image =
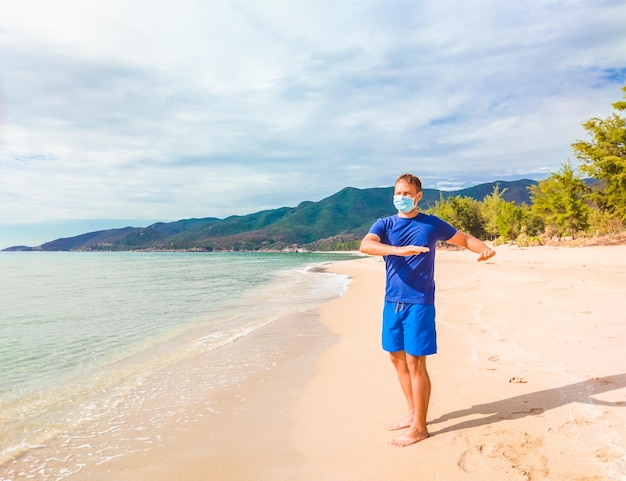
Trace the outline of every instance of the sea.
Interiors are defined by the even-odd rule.
[[[2,252],[0,258],[0,481],[23,479],[77,479],[91,467],[127,455],[130,445],[148,449],[155,441],[151,429],[172,415],[185,416],[185,401],[152,411],[149,426],[129,426],[128,421],[149,401],[159,397],[154,382],[149,390],[143,386],[151,375],[206,352],[226,353],[233,343],[262,329],[271,332],[272,322],[312,309],[342,295],[350,282],[345,276],[329,273],[324,268],[328,263],[359,258],[349,253],[262,252],[202,253],[146,253]],[[232,362],[227,369],[206,367],[194,382],[203,384],[202,389],[215,389],[238,381],[242,374]],[[254,365],[262,364],[264,355],[260,354]],[[280,346],[269,338],[268,345]],[[133,438],[132,444],[123,441]]]

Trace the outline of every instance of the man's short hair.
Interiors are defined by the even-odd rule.
[[[398,183],[398,182],[402,180],[405,181],[410,184],[415,186],[417,190],[417,192],[421,192],[422,191],[422,187],[421,180],[416,176],[412,174],[407,173],[402,175],[397,178],[394,185]]]

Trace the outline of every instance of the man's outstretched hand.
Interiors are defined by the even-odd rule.
[[[496,253],[495,251],[491,249],[486,249],[488,250],[485,250],[480,253],[478,258],[477,261],[484,261],[494,256]]]

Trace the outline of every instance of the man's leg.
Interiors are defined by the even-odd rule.
[[[408,409],[408,413],[406,417],[388,426],[388,430],[396,430],[410,427],[412,425],[414,417],[414,411],[413,392],[410,372],[407,363],[407,357],[405,351],[399,351],[395,352],[390,352],[390,358],[392,363],[396,370],[399,382],[407,404]]]
[[[407,446],[418,442],[427,438],[429,435],[426,424],[426,420],[431,390],[431,382],[426,367],[426,356],[413,356],[405,353],[405,360],[410,378],[411,396],[413,403],[413,419],[411,424],[407,433],[392,440],[391,444],[395,446]]]

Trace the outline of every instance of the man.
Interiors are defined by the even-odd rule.
[[[386,288],[383,315],[382,341],[383,349],[389,352],[408,406],[408,416],[389,426],[389,430],[408,428],[408,432],[390,441],[393,446],[407,446],[426,439],[429,435],[426,424],[426,419],[431,390],[431,384],[426,365],[426,356],[437,353],[435,322],[434,293],[434,264],[436,243],[440,241],[466,248],[479,255],[478,262],[494,257],[495,252],[479,240],[458,230],[437,217],[418,212],[417,206],[423,195],[420,179],[412,174],[405,174],[396,179],[393,202],[399,214],[377,220],[361,242],[360,251],[367,254],[384,256],[386,267]]]

